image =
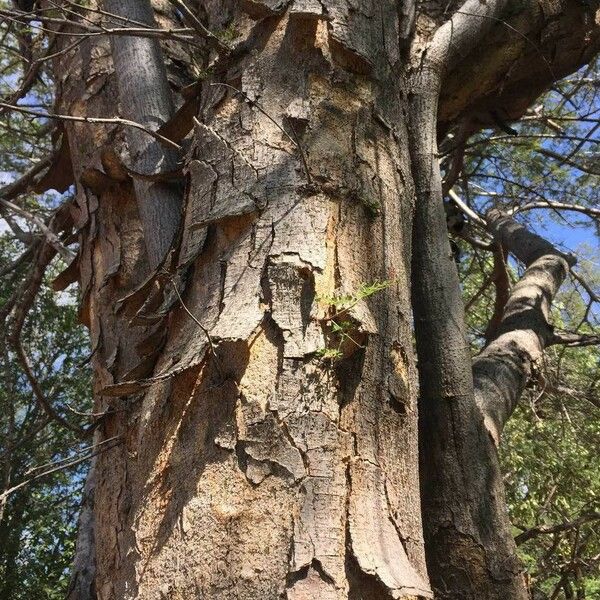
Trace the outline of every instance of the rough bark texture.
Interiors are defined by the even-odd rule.
[[[428,568],[441,598],[521,599],[526,596],[510,533],[495,449],[477,405],[464,334],[458,284],[447,241],[436,152],[436,118],[444,130],[480,101],[487,112],[505,81],[520,81],[509,63],[472,51],[478,43],[502,39],[500,4],[469,2],[465,12],[488,15],[491,22],[472,33],[464,18],[437,30],[442,53],[421,54],[446,16],[439,2],[425,3],[415,23],[415,4],[384,0],[204,0],[198,13],[209,31],[234,37],[231,51],[216,57],[214,40],[195,57],[206,69],[203,80],[186,89],[186,101],[166,127],[186,147],[186,191],[180,206],[181,225],[165,256],[164,233],[144,212],[146,180],[130,180],[107,156],[146,159],[144,144],[157,149],[155,141],[115,129],[70,123],[67,129],[78,198],[73,216],[82,237],[79,264],[83,320],[91,329],[97,412],[110,411],[98,431],[99,440],[121,435],[123,444],[98,456],[94,469],[94,518],[80,536],[81,575],[70,598],[208,598],[369,599],[431,597],[425,566],[418,477],[417,390],[410,307],[414,196],[416,191],[414,293],[422,385],[421,453]],[[93,37],[56,59],[61,113],[92,116],[129,115],[136,120],[121,69],[130,42]],[[574,28],[573,48],[563,69],[575,69],[597,41],[597,31],[589,24]],[[364,283],[391,280],[387,288],[340,311],[339,294],[355,295]],[[186,79],[174,69],[189,50],[172,43],[162,45],[169,64],[168,82]],[[159,77],[161,105],[147,124],[153,129],[168,117],[164,76]],[[156,20],[167,27],[175,22],[169,1],[154,2]],[[534,63],[533,83],[518,98],[531,98],[548,60]],[[478,88],[471,73],[486,64],[486,84]],[[135,162],[130,166],[147,174],[163,168],[154,159],[147,169]],[[95,566],[85,558],[93,525]],[[157,44],[144,41],[142,50],[157,58]],[[141,86],[154,78],[140,68]],[[568,1],[564,15],[581,15]]]
[[[77,194],[84,242],[80,260],[86,319],[92,330],[97,391],[96,411],[118,409],[102,426],[103,436],[123,435],[124,445],[97,458],[95,495],[96,587],[98,598],[406,598],[429,595],[421,533],[417,458],[416,373],[412,356],[409,287],[412,188],[400,81],[394,71],[400,60],[398,15],[395,2],[362,2],[358,12],[342,1],[322,2],[250,2],[241,9],[206,2],[208,28],[218,30],[228,12],[241,36],[255,36],[256,48],[231,63],[219,80],[240,91],[204,81],[202,108],[189,141],[184,229],[163,267],[169,274],[142,281],[145,267],[142,233],[130,182],[117,183],[97,195],[80,187]],[[81,77],[73,67],[62,79],[64,110],[74,114],[88,110],[109,113],[117,95],[107,44],[95,43],[69,57],[70,64],[94,73],[95,90],[85,89],[89,101],[83,103]],[[99,161],[98,151],[106,146],[119,150],[121,136],[97,131],[91,144],[89,128],[69,127],[76,176]],[[390,286],[337,317],[331,296],[357,293],[362,284],[391,279]],[[350,322],[349,338],[339,339],[331,324],[337,319]],[[339,347],[343,356],[327,361],[318,352]]]
[[[94,495],[96,483],[96,459],[94,458],[91,463],[82,496],[81,508],[78,520],[78,532],[76,550],[72,568],[73,573],[67,594],[67,600],[93,600],[96,596],[95,586],[96,558],[94,503]]]

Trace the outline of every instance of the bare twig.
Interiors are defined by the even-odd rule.
[[[487,228],[487,221],[469,207],[452,189],[448,191],[448,194],[452,200],[458,207],[462,211],[474,222],[484,228]]]
[[[37,401],[49,417],[61,425],[77,434],[79,438],[84,438],[88,436],[89,432],[71,423],[55,411],[48,399],[46,397],[41,387],[34,374],[28,359],[25,353],[19,338],[13,338],[12,343],[22,368],[28,380]]]
[[[573,204],[551,201],[544,201],[540,202],[533,202],[525,204],[521,206],[516,206],[511,212],[512,215],[534,209],[540,209],[547,208],[555,210],[561,210],[579,212],[588,216],[596,219],[600,218],[600,209]]]
[[[554,332],[554,333],[548,345],[564,345],[570,347],[582,347],[596,345],[600,345],[600,335],[588,334],[581,334],[569,332]]]
[[[67,261],[72,261],[76,257],[74,253],[63,245],[57,235],[49,229],[47,225],[36,215],[18,206],[11,202],[0,197],[0,205],[1,205],[13,211],[36,225],[40,229],[47,240]]]
[[[42,472],[4,491],[0,496],[0,501],[7,497],[16,491],[42,478],[57,472],[62,471],[75,466],[84,462],[103,452],[110,450],[114,448],[122,443],[120,436],[116,436],[105,441],[104,443],[115,441],[116,443],[112,445],[106,445],[95,451],[90,453],[85,456],[69,461],[70,462],[58,461],[57,465]]]
[[[514,538],[517,545],[520,545],[525,542],[540,535],[544,535],[558,533],[577,528],[584,524],[599,520],[600,520],[600,512],[593,512],[581,516],[574,520],[554,525],[539,525],[526,530]]]
[[[111,118],[89,117],[81,117],[77,116],[48,113],[26,109],[20,106],[10,105],[0,101],[0,107],[41,118],[61,120],[61,121],[82,122],[92,124],[110,124],[126,126],[141,130],[158,141],[165,145],[175,149],[181,151],[183,147],[157,132],[151,130],[139,123],[125,119],[115,117]]]
[[[209,344],[213,357],[215,360],[215,364],[220,375],[222,375],[221,371],[220,362],[216,351],[216,347],[209,332],[189,309],[185,303],[172,276],[168,275],[171,284],[183,309],[194,322],[198,326],[205,336]]]
[[[46,168],[52,165],[57,156],[57,152],[52,152],[52,153],[38,161],[17,180],[0,188],[0,198],[9,200],[28,190],[35,181],[36,176],[42,172]]]
[[[167,0],[181,12],[184,19],[192,28],[208,40],[211,46],[220,54],[227,54],[231,49],[216,35],[209,30],[204,25],[187,5],[183,0]]]

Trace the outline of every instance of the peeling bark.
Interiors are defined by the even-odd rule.
[[[313,3],[251,2],[230,10],[236,30],[261,42],[260,52],[238,53],[219,79],[202,82],[202,106],[188,140],[187,191],[180,234],[163,262],[162,273],[143,280],[142,229],[128,180],[98,191],[78,189],[83,243],[80,266],[86,318],[91,327],[96,375],[96,412],[113,405],[120,408],[100,430],[101,436],[123,435],[124,445],[98,456],[95,493],[96,587],[98,598],[396,598],[430,597],[421,532],[417,455],[416,372],[411,347],[409,277],[412,192],[402,92],[394,67],[400,64],[399,15],[394,2],[363,2],[358,12],[343,0]],[[385,280],[393,283],[373,297],[357,302],[345,317],[352,321],[352,337],[340,358],[328,361],[319,355],[332,342],[327,297],[357,293],[362,284]],[[99,150],[108,142],[118,154],[130,138],[108,132],[74,159],[75,176],[99,164]],[[114,101],[116,88],[109,62],[81,64],[107,73],[104,91],[112,93],[92,105],[98,110]],[[77,103],[78,85],[65,74],[63,99],[65,110],[86,109]],[[207,25],[212,31],[221,26],[222,7],[205,2]],[[71,146],[81,148],[83,131],[70,127]],[[109,58],[104,44],[93,51]],[[124,232],[135,232],[128,244]]]
[[[439,598],[526,598],[507,518],[495,448],[479,407],[494,404],[493,417],[501,422],[510,411],[498,412],[496,400],[475,394],[456,273],[448,245],[436,152],[436,121],[444,129],[473,104],[461,93],[448,97],[450,77],[472,67],[475,48],[497,34],[505,3],[468,1],[463,10],[484,23],[474,29],[463,13],[444,25],[443,13],[414,17],[414,4],[382,0],[247,0],[243,2],[203,0],[199,16],[212,37],[196,58],[206,69],[204,79],[182,89],[186,101],[171,119],[168,82],[181,81],[172,58],[165,77],[157,42],[119,37],[113,44],[94,36],[56,58],[60,113],[107,117],[137,109],[128,96],[127,51],[149,55],[154,68],[133,75],[144,100],[157,100],[148,123],[138,111],[130,116],[175,137],[184,147],[185,195],[166,191],[157,219],[147,214],[144,202],[159,200],[166,185],[151,178],[175,160],[149,140],[115,128],[69,123],[65,128],[78,190],[73,216],[82,241],[77,263],[82,296],[81,319],[90,327],[96,413],[112,410],[98,429],[98,441],[118,435],[124,443],[99,455],[94,466],[94,553],[88,552],[90,527],[82,527],[73,599],[86,597],[91,572],[97,598],[371,599],[432,597],[426,566]],[[333,297],[356,294],[363,284],[386,280],[392,284],[343,313],[349,332],[342,340],[332,327]],[[422,413],[418,440],[416,364],[412,347],[411,284],[420,368]],[[236,32],[232,48],[216,57],[215,35],[226,30]],[[155,19],[173,24],[169,3],[155,1]],[[163,56],[181,57],[192,51],[171,43],[162,45]],[[132,157],[132,169],[116,169],[107,156]],[[502,61],[489,67],[488,78],[508,73]],[[417,463],[420,440],[422,494]],[[478,87],[473,103],[486,96]]]
[[[95,555],[94,514],[94,491],[96,483],[95,472],[95,457],[90,466],[83,492],[77,527],[77,538],[76,551],[72,567],[72,576],[66,598],[70,600],[92,600],[96,599],[95,586],[96,559]]]

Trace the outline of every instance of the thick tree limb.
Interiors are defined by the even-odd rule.
[[[489,226],[497,241],[528,267],[524,275],[512,290],[505,309],[503,318],[496,331],[495,337],[474,361],[473,368],[476,400],[483,413],[486,425],[494,440],[498,443],[504,426],[511,414],[530,376],[532,368],[554,336],[552,329],[548,322],[552,301],[575,259],[563,254],[547,241],[531,232],[508,216],[495,209],[486,214]]]
[[[600,49],[600,23],[597,11],[599,4],[561,0],[557,2],[543,0],[538,3],[519,3],[510,14],[509,8],[484,18],[491,22],[487,34],[477,45],[477,52],[456,61],[447,69],[440,99],[439,122],[442,132],[462,114],[480,127],[494,126],[494,114],[501,114],[505,121],[516,120],[523,115],[535,99],[555,81],[571,73],[592,60]],[[458,13],[474,12],[465,4]]]
[[[130,120],[140,123],[146,129],[155,132],[170,119],[174,111],[162,53],[157,40],[130,36],[112,36],[111,41],[114,66],[118,82],[121,110],[125,112]],[[156,268],[165,256],[174,238],[179,225],[181,209],[181,194],[177,187],[166,183],[151,183],[141,180],[134,180],[134,184],[151,267]],[[134,171],[151,174],[161,171],[175,171],[179,158],[177,153],[166,149],[143,133],[129,128],[127,137]],[[119,16],[154,27],[153,9],[149,0],[104,0],[103,5],[105,9]]]
[[[507,4],[506,0],[493,1],[468,0],[450,20],[440,27],[423,53],[413,79],[409,108],[409,138],[416,195],[414,222],[412,284],[420,386],[419,425],[421,468],[421,493],[429,575],[439,598],[485,598],[489,600],[524,600],[528,597],[510,528],[504,500],[502,478],[495,449],[486,432],[482,416],[475,402],[469,346],[466,340],[463,305],[457,271],[451,256],[447,233],[437,146],[438,99],[444,74],[463,61],[478,45],[499,17]],[[465,577],[470,591],[465,597]]]

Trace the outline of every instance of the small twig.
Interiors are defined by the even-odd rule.
[[[493,275],[491,274],[486,277],[479,289],[469,300],[465,305],[465,312],[468,312],[470,308],[474,305],[490,286],[493,280]]]
[[[49,418],[52,419],[64,427],[75,433],[81,438],[85,438],[89,432],[71,423],[55,411],[49,401],[46,397],[41,387],[34,374],[28,359],[25,353],[19,338],[12,339],[12,344],[18,357],[19,361],[33,391],[35,398]]]
[[[110,450],[122,443],[122,439],[116,443],[110,446],[105,446],[85,456],[66,463],[60,460],[58,465],[34,476],[12,487],[0,494],[0,501],[4,500],[7,496],[37,480],[57,472],[64,470],[82,463],[105,451]],[[106,441],[119,440],[119,436]]]
[[[512,215],[529,210],[546,208],[554,210],[561,210],[579,212],[593,219],[600,219],[600,209],[578,205],[571,204],[560,202],[556,202],[548,200],[548,201],[531,202],[521,206],[517,206],[509,212]]]
[[[73,457],[69,457],[31,467],[25,471],[24,475],[28,476],[33,474],[37,471],[69,462],[73,460]],[[80,455],[97,449],[119,438],[121,436],[114,436],[114,437],[103,440],[97,443],[86,446],[75,451],[75,454]]]
[[[594,302],[600,302],[600,298],[583,277],[578,273],[571,269],[571,275],[585,290],[588,294],[591,301]]]
[[[110,408],[105,411],[99,413],[91,412],[85,412],[79,411],[67,403],[63,402],[64,407],[75,415],[85,417],[99,419],[105,418],[105,417],[118,411],[116,409]]]
[[[187,21],[190,26],[204,37],[207,38],[216,51],[222,54],[229,53],[230,49],[222,40],[208,29],[204,25],[197,17],[191,9],[181,0],[167,0],[173,5],[180,10],[185,21]]]
[[[126,27],[108,28],[101,25],[97,26],[92,25],[78,21],[68,21],[68,25],[84,30],[80,33],[71,31],[66,32],[55,30],[51,30],[41,25],[34,24],[30,23],[30,27],[41,32],[68,37],[88,38],[107,35],[112,36],[131,36],[152,38],[156,37],[177,40],[187,43],[198,45],[191,34],[195,31],[190,28],[164,29],[158,29],[148,26],[143,25],[139,27]],[[56,24],[60,26],[65,24],[65,19],[49,17],[47,16],[42,20],[48,24]],[[6,11],[0,9],[0,16],[10,21],[19,22]]]
[[[29,248],[24,252],[17,258],[8,265],[2,269],[0,269],[0,277],[4,277],[17,269],[24,263],[31,258],[33,252],[31,248]]]
[[[40,229],[50,245],[54,247],[59,254],[68,261],[72,261],[75,257],[74,253],[63,245],[57,235],[49,229],[43,221],[37,216],[16,205],[11,202],[0,197],[0,205],[1,205],[13,211],[36,225]]]
[[[487,222],[478,214],[469,207],[458,195],[455,191],[451,189],[447,192],[452,201],[456,204],[458,208],[468,216],[471,220],[487,230]]]
[[[600,345],[600,335],[588,334],[580,334],[568,332],[555,332],[547,345],[563,345],[569,347],[582,347],[596,345]]]
[[[216,351],[216,347],[209,332],[189,309],[184,302],[182,297],[172,276],[169,274],[168,276],[171,283],[181,305],[184,310],[188,315],[201,330],[204,334],[209,344],[213,357],[215,360],[215,364],[220,375],[222,375],[219,358]]]
[[[63,121],[82,122],[92,124],[108,124],[121,125],[135,128],[141,130],[160,142],[177,150],[182,152],[182,147],[168,138],[156,132],[149,129],[140,123],[116,117],[112,118],[88,117],[81,117],[70,115],[65,115],[36,111],[13,105],[0,102],[0,107],[41,118],[61,120]]]
[[[243,91],[229,84],[225,83],[216,82],[209,85],[214,86],[221,86],[232,90],[238,94],[252,107],[254,107],[271,121],[284,135],[299,150],[301,159],[308,183],[311,184],[312,180],[308,166],[307,160],[303,149],[297,138],[295,131],[292,126],[293,137],[272,117],[268,113],[259,103],[252,99]]]
[[[515,539],[516,544],[519,545],[539,535],[546,534],[552,534],[561,532],[576,528],[582,525],[593,521],[600,520],[600,513],[595,512],[582,516],[572,521],[554,525],[541,525],[531,528],[516,536]]]
[[[57,156],[57,152],[52,152],[37,162],[23,174],[20,178],[0,188],[0,198],[8,200],[13,199],[20,194],[29,189],[30,185],[34,182],[37,175],[47,167],[51,166]]]

